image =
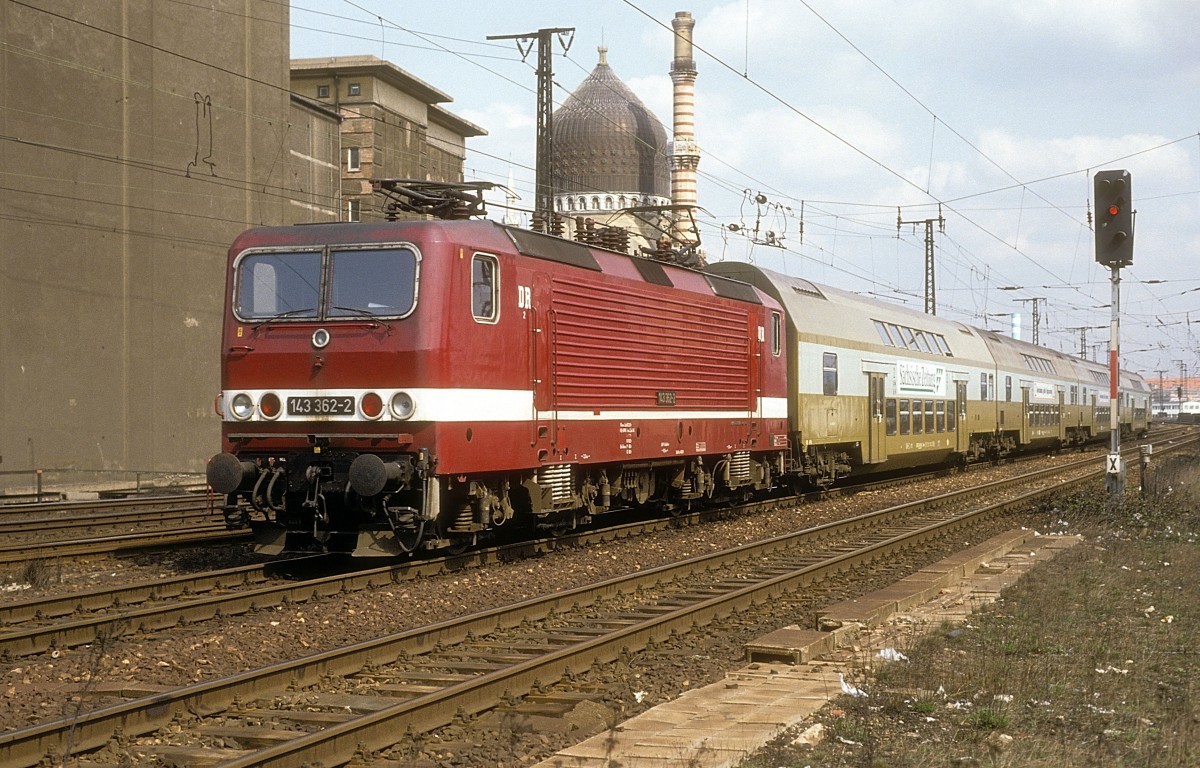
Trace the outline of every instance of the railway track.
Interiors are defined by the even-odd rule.
[[[46,756],[96,749],[115,742],[134,763],[162,760],[237,766],[346,762],[358,751],[388,749],[410,733],[420,733],[497,706],[510,706],[529,692],[660,641],[813,584],[833,574],[847,572],[1026,505],[1047,494],[1094,480],[1103,470],[1088,460],[877,512],[624,577],[185,688],[152,693],[126,683],[124,694],[151,694],[62,720],[18,730],[0,737],[0,765],[35,765]],[[166,727],[178,717],[188,725],[141,739],[134,738]]]
[[[56,557],[73,557],[159,547],[211,542],[227,542],[232,535],[237,539],[250,540],[246,532],[227,532],[219,505],[209,496],[186,495],[126,499],[52,502],[48,503],[11,505],[0,508],[0,539],[6,543],[0,550],[0,565]]]
[[[218,616],[239,615],[248,611],[328,597],[492,563],[507,561],[561,548],[586,546],[669,527],[679,527],[697,523],[711,512],[699,512],[662,520],[644,520],[600,529],[481,549],[463,555],[438,557],[423,561],[405,561],[363,570],[359,564],[314,556],[264,563],[25,600],[0,603],[0,657],[21,657],[90,643],[100,638],[163,630],[182,624],[195,624]],[[828,491],[832,494],[859,493],[892,485],[896,480]],[[756,506],[776,506],[790,501],[774,500],[743,506],[742,513]],[[1097,459],[1085,458],[1070,466],[1083,468]],[[312,572],[328,574],[313,578]],[[101,542],[86,542],[90,548]]]

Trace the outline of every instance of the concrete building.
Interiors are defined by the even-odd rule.
[[[156,0],[117,0],[97,4],[76,0],[33,0],[0,6],[0,297],[0,489],[30,485],[34,468],[70,469],[49,481],[88,480],[118,472],[199,472],[218,444],[219,428],[212,401],[220,388],[218,348],[228,244],[247,226],[335,220],[344,212],[342,126],[348,127],[368,163],[356,179],[378,170],[405,176],[411,167],[431,176],[462,177],[463,138],[479,130],[436,106],[450,97],[424,84],[408,95],[385,76],[361,81],[366,96],[383,93],[380,113],[362,107],[375,132],[342,118],[348,103],[292,93],[289,48],[289,5],[220,0],[200,5]],[[388,105],[401,102],[406,122],[393,123]],[[376,69],[396,69],[377,60]]]
[[[391,63],[370,55],[292,60],[291,65],[292,90],[328,106],[342,117],[341,190],[343,201],[341,220],[354,221],[382,218],[378,197],[371,194],[371,178],[399,178],[455,182],[462,181],[467,138],[487,134],[482,128],[456,116],[439,105],[452,100],[450,96]]]

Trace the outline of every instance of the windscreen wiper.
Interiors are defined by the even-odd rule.
[[[312,318],[316,320],[316,308],[303,308],[283,311],[263,319],[254,326],[253,330],[257,330],[267,324],[283,318],[308,313],[312,313]]]

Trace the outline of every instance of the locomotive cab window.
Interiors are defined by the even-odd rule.
[[[393,248],[332,250],[330,258],[330,303],[325,315],[332,318],[364,316],[405,316],[411,312],[415,304],[417,280],[417,256],[409,248]]]
[[[243,320],[282,318],[313,318],[318,316],[319,291],[321,270],[321,252],[289,252],[251,253],[242,257],[237,264],[236,294],[234,305],[236,315]]]
[[[499,272],[496,257],[477,252],[472,258],[471,297],[473,318],[480,323],[493,323],[497,321],[499,312]]]

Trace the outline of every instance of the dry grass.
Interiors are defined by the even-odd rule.
[[[871,690],[868,699],[839,699],[820,714],[829,738],[817,748],[791,748],[786,737],[743,764],[744,768],[990,766],[1200,766],[1200,508],[1200,457],[1157,459],[1146,494],[1137,494],[1135,479],[1124,503],[1113,505],[1103,493],[1069,499],[1044,512],[1044,527],[1085,532],[1088,542],[1039,567],[966,625],[946,627],[904,649],[910,661],[885,664],[872,679],[858,682]]]

